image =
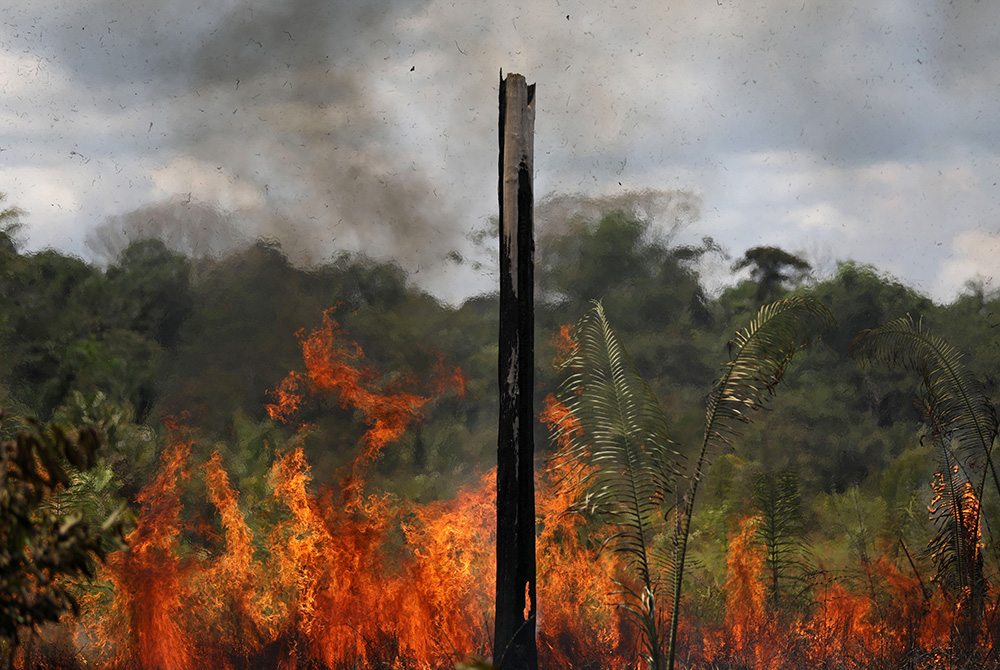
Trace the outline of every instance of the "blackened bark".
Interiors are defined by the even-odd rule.
[[[497,489],[497,557],[496,612],[493,660],[503,670],[537,670],[536,613],[533,407],[534,364],[533,345],[533,157],[534,85],[528,86],[522,75],[512,74],[500,81],[500,169],[499,190],[500,212],[500,318],[498,367],[499,411]]]

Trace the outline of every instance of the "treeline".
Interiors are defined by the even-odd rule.
[[[293,432],[269,418],[265,410],[288,371],[302,368],[300,336],[318,329],[327,310],[389,387],[421,389],[429,395],[436,365],[462,370],[465,392],[443,391],[421,407],[422,421],[381,454],[368,485],[421,501],[444,499],[495,461],[497,317],[495,296],[478,296],[453,308],[415,287],[397,265],[349,253],[308,269],[291,265],[276,243],[262,241],[219,258],[188,258],[155,239],[135,240],[105,269],[51,250],[26,254],[0,232],[0,408],[13,415],[71,424],[93,423],[108,435],[106,482],[91,482],[103,513],[121,500],[134,511],[138,493],[154,474],[167,422],[197,429],[196,461],[219,449],[245,501],[263,497],[268,467]],[[966,355],[966,366],[977,373],[994,403],[1000,402],[1000,295],[972,286],[950,305],[940,305],[871,267],[844,262],[832,277],[810,280],[804,260],[770,246],[748,251],[732,265],[750,269],[750,277],[714,296],[705,291],[697,274],[698,260],[724,251],[710,238],[697,246],[675,246],[656,236],[652,223],[628,212],[614,211],[597,220],[569,220],[539,240],[536,354],[539,412],[546,394],[556,390],[561,327],[576,322],[599,298],[643,378],[650,383],[673,422],[672,437],[679,444],[696,444],[704,419],[704,396],[719,373],[729,339],[766,302],[792,294],[814,296],[829,308],[838,324],[792,365],[777,397],[707,477],[692,532],[692,551],[703,568],[707,604],[724,579],[726,538],[749,505],[761,473],[795,473],[811,544],[827,565],[856,565],[860,555],[899,543],[920,549],[932,532],[927,517],[934,454],[914,401],[917,380],[903,372],[862,368],[850,355],[851,342],[860,331],[910,313]],[[366,428],[356,410],[320,396],[300,409],[299,421],[315,426],[302,440],[318,482],[328,482],[335,469],[349,463]],[[987,527],[998,520],[996,500],[985,500]],[[537,427],[542,459],[550,452],[544,427]],[[5,419],[2,430],[12,435],[14,419]]]
[[[270,395],[287,372],[302,366],[297,331],[315,329],[328,308],[375,368],[407,379],[425,379],[441,356],[465,373],[467,393],[434,404],[418,432],[382,470],[403,477],[458,467],[481,468],[493,461],[496,307],[493,296],[473,297],[457,308],[444,305],[412,285],[399,266],[348,253],[308,270],[290,265],[277,243],[262,241],[222,258],[192,259],[171,251],[156,238],[132,242],[106,270],[51,250],[22,254],[11,244],[0,245],[0,348],[0,386],[7,411],[47,421],[78,392],[129,408],[136,423],[158,426],[166,416],[181,416],[213,439],[231,438],[236,417],[263,424]],[[715,378],[720,355],[733,331],[751,318],[761,304],[792,292],[818,297],[834,314],[838,325],[792,369],[783,393],[736,454],[772,469],[794,464],[812,490],[835,492],[864,483],[872,485],[910,449],[918,448],[919,415],[912,404],[914,382],[902,373],[863,370],[849,356],[850,341],[862,330],[906,314],[924,319],[932,331],[966,353],[995,400],[1000,386],[1000,296],[972,286],[952,304],[941,306],[871,267],[844,262],[833,277],[808,282],[803,260],[775,248],[753,249],[733,265],[751,267],[752,277],[712,297],[702,288],[694,267],[701,256],[722,252],[710,239],[698,247],[672,247],[653,236],[650,223],[625,212],[613,212],[596,221],[570,221],[539,241],[537,339],[539,402],[556,384],[553,361],[559,327],[579,320],[594,299],[600,299],[642,374],[654,387],[682,433],[700,420],[699,399]],[[362,428],[335,407],[316,407],[309,419],[328,424],[322,438],[325,453],[352,449]]]

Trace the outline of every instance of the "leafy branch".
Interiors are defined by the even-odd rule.
[[[18,431],[12,439],[0,443],[0,636],[9,664],[22,631],[46,622],[56,621],[68,610],[78,615],[78,604],[63,578],[81,575],[92,577],[92,558],[104,559],[106,540],[116,538],[121,547],[121,530],[118,510],[113,512],[95,529],[78,513],[65,514],[56,506],[48,504],[58,493],[72,487],[72,471],[86,472],[95,465],[102,437],[89,425],[67,433],[57,424],[42,424],[28,418],[25,429]]]

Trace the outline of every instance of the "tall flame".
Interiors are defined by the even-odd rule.
[[[388,443],[398,438],[410,424],[421,418],[420,409],[430,398],[406,391],[386,392],[384,380],[364,363],[364,353],[357,343],[350,340],[329,311],[324,312],[322,326],[305,337],[301,330],[299,334],[306,372],[292,372],[281,382],[275,394],[277,402],[266,407],[272,419],[287,422],[300,407],[306,394],[323,392],[335,395],[342,406],[361,411],[368,428],[361,440],[365,447],[364,456],[369,459]]]
[[[111,626],[99,640],[105,644],[116,638],[115,661],[120,664],[133,665],[151,670],[182,670],[195,667],[193,644],[183,627],[185,605],[192,593],[190,578],[193,566],[181,557],[179,536],[183,528],[181,522],[181,484],[188,478],[187,465],[193,438],[177,421],[170,421],[168,447],[164,452],[160,471],[138,496],[141,507],[136,527],[126,538],[130,550],[113,554],[105,566],[107,575],[115,588],[114,610],[116,622],[125,619],[127,627]],[[127,639],[120,639],[121,634],[129,635]]]

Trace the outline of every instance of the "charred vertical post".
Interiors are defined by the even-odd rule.
[[[534,85],[527,85],[523,75],[511,74],[504,79],[501,72],[499,104],[500,310],[498,373],[499,395],[498,465],[497,474],[497,565],[494,664],[505,670],[533,670],[537,669],[536,628],[536,609],[533,411],[534,358],[533,347],[533,292],[534,288],[533,185]]]

